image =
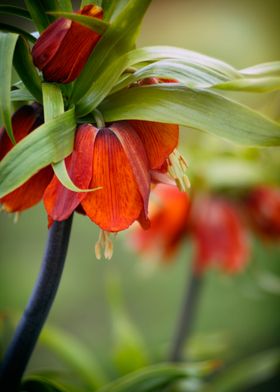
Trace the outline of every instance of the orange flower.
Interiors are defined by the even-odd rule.
[[[147,252],[151,251],[162,256],[164,261],[168,261],[177,249],[183,239],[186,235],[190,206],[190,199],[188,194],[184,192],[180,192],[175,186],[169,186],[160,184],[155,187],[153,193],[155,200],[153,207],[153,211],[151,215],[151,225],[150,229],[144,231],[139,228],[133,231],[130,237],[135,248],[140,251]]]
[[[170,151],[175,148],[178,141],[178,131],[177,127],[167,125],[164,133],[162,124],[143,122],[132,122],[122,121],[99,129],[87,123],[78,128],[73,152],[66,160],[66,164],[69,175],[74,183],[82,189],[101,187],[102,188],[93,192],[75,193],[63,187],[55,176],[44,194],[44,202],[49,217],[53,220],[64,220],[80,205],[87,216],[103,230],[107,232],[117,232],[130,226],[135,220],[139,220],[145,228],[149,223],[147,212],[151,181],[151,169],[155,170],[165,162]],[[166,148],[169,139],[170,147]]]
[[[236,208],[232,203],[227,200],[215,197],[203,196],[198,198],[194,201],[192,210],[190,228],[196,248],[195,267],[197,273],[201,273],[210,265],[217,265],[229,273],[240,272],[247,263],[249,255],[249,245],[246,231]]]
[[[69,19],[59,18],[44,31],[35,44],[32,50],[33,62],[43,73],[45,80],[63,83],[69,83],[78,77],[83,67],[87,61],[93,49],[100,38],[100,35],[91,29]],[[95,5],[88,5],[76,13],[103,19],[103,10],[99,7]]]
[[[151,217],[151,228],[145,232],[139,228],[132,233],[132,241],[138,251],[158,253],[161,251],[165,261],[169,258],[183,241],[185,241],[190,234],[195,244],[195,259],[194,264],[196,273],[200,274],[204,271],[206,267],[217,264],[228,272],[236,272],[242,269],[246,263],[249,255],[249,250],[246,232],[243,226],[238,213],[233,204],[228,201],[220,199],[216,197],[204,196],[197,196],[191,206],[189,196],[185,193],[180,192],[177,188],[164,185],[158,185],[154,191],[155,198],[158,202]]]
[[[257,233],[261,235],[266,239],[280,239],[280,188],[276,187],[268,186],[259,186],[249,192],[246,202],[246,209],[249,216],[250,223]]]
[[[4,197],[0,198],[0,202],[3,206],[3,209],[9,212],[19,212],[31,207],[40,201],[43,195],[45,189],[52,177],[53,173],[51,167],[46,167],[33,176],[26,182],[18,188]],[[20,108],[12,117],[12,125],[16,142],[18,142],[26,136],[43,122],[43,114],[42,107],[36,103],[32,105],[26,105]],[[0,160],[11,150],[13,146],[4,128],[0,129]]]

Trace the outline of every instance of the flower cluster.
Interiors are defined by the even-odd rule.
[[[154,208],[151,217],[151,229],[144,231],[137,227],[132,233],[130,237],[136,250],[142,253],[160,256],[163,260],[168,261],[181,244],[188,238],[192,239],[195,250],[194,268],[198,275],[211,265],[216,265],[229,273],[240,272],[246,265],[250,256],[250,245],[248,239],[249,229],[254,230],[256,234],[261,234],[262,237],[273,239],[280,239],[280,192],[279,188],[268,186],[259,186],[248,191],[246,198],[235,202],[223,196],[204,194],[194,195],[192,202],[188,195],[173,187],[161,184],[154,189]]]
[[[184,188],[186,181],[184,161],[175,150],[178,143],[179,129],[178,125],[136,120],[128,120],[97,126],[87,123],[77,126],[73,151],[65,160],[67,171],[74,184],[81,189],[96,190],[87,192],[75,192],[64,187],[53,172],[51,166],[44,168],[17,189],[0,200],[3,205],[3,209],[9,212],[18,212],[33,206],[43,198],[50,225],[55,221],[64,221],[75,211],[85,214],[104,231],[96,249],[99,258],[101,245],[105,246],[106,256],[111,254],[108,250],[111,246],[108,233],[126,229],[137,219],[145,229],[149,226],[148,205],[151,183],[170,182],[170,174]],[[59,18],[43,32],[33,47],[32,52],[33,61],[42,73],[46,81],[68,83],[77,78],[100,37],[97,33],[69,19]],[[17,142],[27,135],[44,122],[42,105],[36,104],[21,107],[13,116],[12,123],[15,137]],[[5,130],[1,128],[0,158],[3,158],[12,147]],[[103,18],[103,9],[94,5],[88,5],[78,12],[84,15]],[[154,84],[162,82],[155,78],[141,80],[139,84]]]

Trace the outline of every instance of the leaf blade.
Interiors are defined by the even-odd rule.
[[[13,61],[14,66],[18,74],[26,87],[30,92],[36,99],[37,101],[42,102],[42,88],[41,86],[42,82],[40,77],[33,63],[30,51],[29,46],[24,38],[19,37],[16,44]]]
[[[125,90],[108,97],[99,107],[106,121],[110,122],[120,120],[135,119],[170,123],[175,123],[204,131],[209,132],[217,136],[223,137],[239,144],[243,144],[259,146],[265,146],[280,145],[280,125],[247,107],[226,98],[211,91],[195,90],[189,89],[184,86],[176,84],[162,84],[150,86],[136,87]]]
[[[6,33],[0,32],[0,56],[1,60],[0,65],[0,78],[1,82],[0,97],[0,114],[2,118],[4,126],[13,144],[15,144],[15,141],[12,128],[11,117],[11,100],[10,96],[11,76],[12,71],[13,57],[18,35],[13,33]]]
[[[83,96],[104,69],[103,64],[110,63],[128,50],[131,49],[135,42],[135,38],[138,27],[151,0],[135,0],[129,2],[119,15],[112,22],[97,44],[74,85],[71,100],[71,102],[77,103]],[[95,71],[91,72],[93,68]]]
[[[30,178],[34,174],[44,167],[53,162],[58,162],[71,153],[73,147],[74,137],[74,133],[76,126],[74,107],[47,123],[43,124],[22,140],[6,155],[0,163],[0,177],[2,180],[0,186],[0,198],[11,192]]]
[[[81,24],[87,27],[100,34],[103,34],[106,30],[108,26],[108,23],[104,22],[104,21],[97,18],[79,14],[67,12],[57,11],[53,12],[48,12],[48,14],[52,15],[66,18]]]

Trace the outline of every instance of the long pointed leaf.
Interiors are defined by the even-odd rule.
[[[133,119],[156,121],[170,123],[175,123],[205,131],[241,144],[260,146],[267,146],[280,145],[280,125],[247,107],[212,92],[206,91],[192,90],[176,84],[157,85],[131,88],[112,95],[105,100],[99,107],[104,117],[105,121],[109,122],[118,120]]]
[[[53,162],[58,162],[70,154],[73,148],[74,136],[76,125],[74,107],[66,112],[58,116],[54,119],[42,125],[17,144],[4,158],[0,163],[0,197],[2,197],[15,189],[21,185],[42,168]]]
[[[264,77],[269,76],[280,76],[280,61],[273,61],[275,62],[270,62],[256,65],[242,70],[240,71],[242,74],[255,77],[258,76]]]
[[[44,5],[44,8],[48,11],[61,11],[72,12],[73,10],[72,4],[71,0],[42,0]]]
[[[14,33],[19,34],[26,38],[29,42],[34,43],[36,42],[36,38],[32,35],[24,30],[16,26],[10,25],[11,24],[0,23],[0,31],[10,32]]]
[[[251,78],[246,78],[228,81],[226,82],[220,83],[214,86],[217,89],[233,91],[256,92],[261,92],[259,93],[276,91],[280,89],[280,77],[274,77],[273,76],[269,77]]]
[[[25,2],[26,7],[31,15],[32,19],[37,27],[39,32],[43,30],[49,25],[51,21],[47,14],[44,12],[46,11],[42,3],[42,0],[35,0],[37,1],[31,0],[24,0]]]
[[[117,16],[108,28],[94,49],[83,70],[74,85],[72,97],[72,102],[76,103],[80,100],[107,65],[107,66],[122,54],[132,48],[135,43],[136,35],[141,21],[151,1],[152,0],[135,0],[129,2],[122,12]]]
[[[164,364],[154,365],[129,374],[126,376],[116,380],[97,391],[100,392],[151,392],[160,390],[164,391],[166,387],[170,386],[173,383],[181,379],[187,379],[190,377],[198,377],[209,373],[217,365],[210,361],[199,364],[176,364],[178,365],[170,364]]]
[[[31,15],[30,14],[27,10],[23,8],[10,5],[0,5],[0,14],[13,15],[21,17],[29,20],[31,19]]]
[[[84,345],[72,335],[64,331],[57,328],[46,326],[43,331],[40,337],[39,342],[46,347],[64,361],[79,378],[88,386],[94,389],[103,385],[106,381],[106,377],[88,346]]]
[[[11,101],[10,96],[11,78],[13,59],[14,52],[16,44],[18,37],[18,35],[11,33],[6,33],[0,32],[0,78],[1,82],[0,95],[0,114],[2,118],[3,123],[10,138],[13,143],[16,143],[13,135],[11,119]]]
[[[91,112],[108,94],[126,68],[144,62],[165,59],[165,61],[174,61],[173,70],[168,70],[168,75],[175,76],[174,69],[176,66],[175,60],[179,63],[183,63],[185,67],[192,67],[193,71],[204,73],[204,79],[208,73],[208,79],[211,74],[211,82],[216,83],[240,77],[239,72],[229,65],[219,60],[194,52],[183,49],[165,46],[156,46],[152,47],[146,47],[133,50],[111,62],[105,69],[96,76],[91,86],[79,102],[76,107],[78,115],[83,116]],[[146,74],[149,72],[160,75],[160,70],[153,69],[156,65],[151,64]],[[119,89],[127,86],[130,81],[126,80],[120,83],[121,86],[116,85],[115,89]],[[148,77],[140,69],[136,75],[136,80],[142,77]],[[187,71],[190,78],[190,68],[185,70],[185,75]],[[131,76],[131,81],[134,81],[134,76]],[[178,77],[180,71],[178,70],[176,74]],[[165,75],[167,70],[165,66]],[[182,77],[182,69],[181,74]],[[209,79],[208,84],[209,87]]]
[[[60,89],[57,85],[48,83],[44,83],[43,86],[44,112],[45,123],[49,123],[48,122],[64,112],[64,108],[63,97]],[[64,160],[60,161],[52,164],[53,169],[57,177],[62,184],[68,189],[75,192],[88,192],[96,190],[101,188],[87,189],[82,189],[76,186],[72,181],[68,174]]]
[[[33,63],[31,55],[29,46],[25,39],[19,36],[16,46],[13,61],[16,70],[18,74],[28,90],[29,90],[31,94],[35,97],[37,101],[42,102],[42,92],[41,85],[42,81]]]
[[[65,18],[70,19],[83,25],[95,31],[100,34],[103,34],[108,26],[108,23],[104,22],[104,21],[94,17],[67,12],[58,11],[56,12],[48,12],[48,14]]]

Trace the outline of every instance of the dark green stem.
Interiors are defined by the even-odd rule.
[[[178,362],[182,360],[183,352],[191,333],[194,320],[196,313],[199,298],[201,289],[202,279],[201,275],[198,275],[192,268],[191,276],[187,281],[187,285],[185,291],[182,308],[179,317],[175,334],[168,359],[172,362]]]
[[[0,372],[0,390],[4,392],[15,392],[19,390],[22,377],[33,351],[42,328],[45,322],[55,297],[60,281],[63,270],[65,260],[70,236],[72,221],[72,216],[65,221],[61,222],[55,221],[49,231],[48,239],[40,273],[28,304],[17,328],[14,336],[1,365]]]

